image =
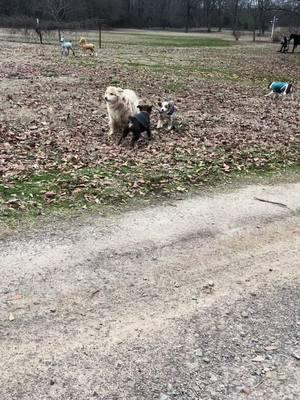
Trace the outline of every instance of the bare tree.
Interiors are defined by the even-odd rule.
[[[193,0],[183,0],[184,11],[185,17],[185,31],[186,33],[189,31],[190,27],[192,12],[193,4]]]
[[[169,25],[170,11],[170,3],[173,1],[171,0],[160,0],[160,23],[163,29],[164,29]]]
[[[236,39],[237,40],[238,40],[238,36],[239,18],[239,10],[240,0],[234,0],[234,5],[233,28],[233,33]]]
[[[246,29],[254,30],[254,25],[263,33],[267,28],[270,20],[275,14],[281,26],[286,26],[295,31],[300,25],[300,0],[151,0],[25,0],[0,0],[0,19],[2,26],[18,25],[25,27],[20,21],[26,21],[26,27],[36,28],[35,19],[40,17],[41,27],[48,26],[55,28],[62,27],[65,22],[81,21],[91,26],[100,18],[108,21],[112,24],[124,26],[146,27],[146,21],[149,26],[160,26],[164,28],[168,26],[177,28],[182,27],[188,32],[192,26],[202,27],[206,26],[208,31],[217,26],[220,32],[224,26],[232,28],[238,35],[241,21]]]
[[[46,7],[47,11],[52,18],[54,19],[54,21],[58,23],[58,30],[59,40],[61,40],[61,34],[60,23],[64,21],[72,9],[72,0],[46,0]]]
[[[253,36],[253,41],[257,40],[256,39],[256,32],[257,22],[258,8],[257,1],[259,0],[250,0],[248,4],[249,12],[250,17],[251,21]]]
[[[204,0],[205,14],[205,18],[208,32],[211,32],[212,19],[213,13],[215,9],[216,5],[216,0]]]
[[[217,0],[216,5],[217,9],[218,21],[218,31],[221,32],[224,24],[225,5],[226,1],[227,0]]]

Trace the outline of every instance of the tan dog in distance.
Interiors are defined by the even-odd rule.
[[[107,109],[109,117],[109,125],[110,129],[109,134],[111,135],[117,132],[122,133],[128,123],[129,117],[130,117],[138,113],[138,108],[139,100],[136,94],[133,90],[127,89],[123,89],[111,86],[106,89],[105,96],[104,95],[107,106]]]
[[[82,49],[85,54],[88,52],[90,52],[91,55],[95,55],[95,48],[94,44],[90,43],[87,43],[87,41],[84,37],[80,38],[79,45],[81,49]]]

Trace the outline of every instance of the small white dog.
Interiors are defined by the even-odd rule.
[[[157,125],[157,129],[161,129],[164,125],[168,124],[168,130],[171,130],[175,128],[176,122],[176,113],[177,109],[176,109],[174,101],[166,101],[162,102],[158,103],[160,109],[159,112],[159,120]]]
[[[139,100],[137,96],[134,91],[127,89],[124,90],[120,88],[114,87],[107,87],[105,94],[105,101],[106,101],[109,118],[109,125],[110,129],[109,134],[111,135],[117,132],[123,133],[124,128],[126,127],[128,123],[129,117],[134,115],[138,113],[138,108]]]

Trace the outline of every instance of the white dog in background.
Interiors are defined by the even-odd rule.
[[[107,87],[105,94],[105,101],[106,101],[109,118],[109,124],[110,130],[109,134],[111,135],[117,132],[122,132],[128,123],[129,117],[134,115],[139,112],[138,108],[139,100],[137,96],[134,91],[127,89],[123,89],[115,87]]]

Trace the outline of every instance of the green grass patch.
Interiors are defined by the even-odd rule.
[[[190,48],[207,47],[230,47],[236,44],[232,41],[226,40],[218,38],[189,36],[162,35],[150,34],[151,35],[140,34],[128,33],[123,36],[119,36],[115,35],[110,39],[108,43],[111,44],[125,45],[160,47]]]
[[[148,70],[159,73],[168,73],[170,76],[186,78],[187,75],[197,75],[199,79],[212,80],[219,79],[227,82],[240,81],[242,80],[242,73],[237,73],[232,71],[228,69],[223,68],[206,67],[200,66],[195,63],[187,65],[181,64],[171,64],[163,63],[159,64],[142,62],[125,62],[121,64],[128,68],[141,69]],[[169,90],[177,91],[181,89],[185,86],[184,82],[178,82],[175,84],[170,84],[170,87],[166,86]]]
[[[143,199],[152,200],[163,197],[168,197],[181,193],[187,193],[205,187],[211,187],[225,182],[229,182],[249,176],[272,174],[293,169],[299,173],[300,169],[291,162],[284,162],[278,154],[268,155],[269,159],[265,161],[263,165],[249,163],[248,167],[240,167],[239,160],[227,161],[226,167],[221,153],[215,161],[200,159],[196,156],[178,156],[176,166],[170,170],[166,170],[158,166],[149,170],[135,164],[121,165],[110,164],[100,168],[87,168],[62,174],[57,171],[52,171],[45,173],[28,176],[23,179],[13,179],[6,183],[0,185],[0,221],[11,221],[25,217],[33,217],[50,214],[56,212],[85,209],[104,208],[129,204],[134,200],[139,200]],[[249,158],[249,153],[244,155]],[[254,150],[252,157],[256,155]]]

